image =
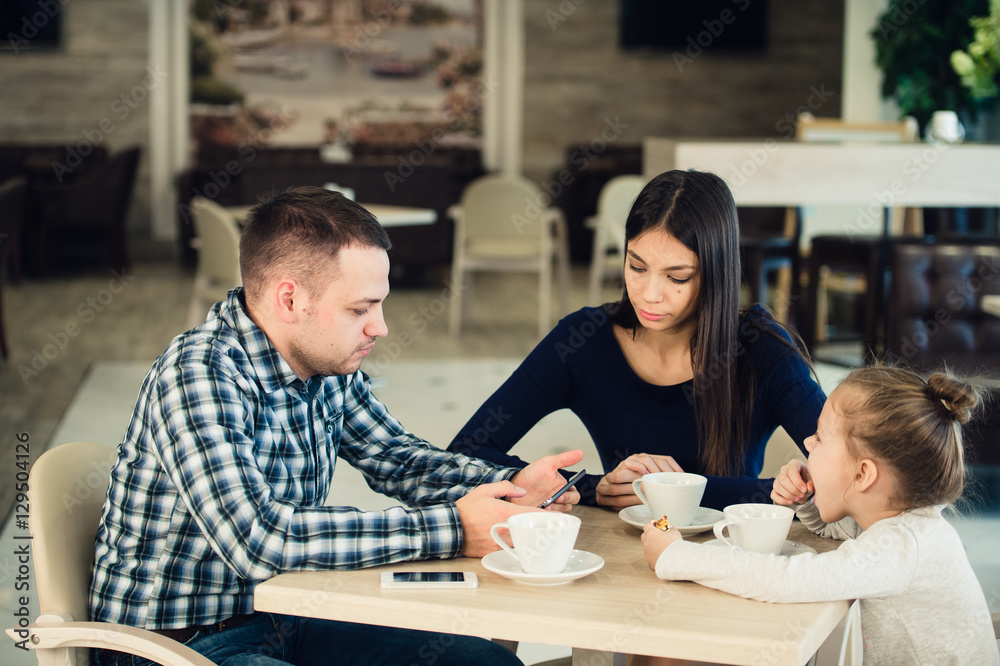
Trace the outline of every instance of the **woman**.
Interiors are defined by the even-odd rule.
[[[598,308],[585,308],[564,318],[461,430],[448,449],[508,465],[527,464],[507,452],[546,414],[567,407],[581,419],[594,441],[607,475],[590,475],[576,485],[584,503],[619,508],[639,504],[630,482],[643,474],[660,471],[693,471],[710,477],[702,504],[713,508],[769,498],[774,479],[758,479],[766,443],[777,426],[783,426],[799,447],[813,431],[826,397],[811,376],[811,365],[789,335],[760,305],[742,313],[739,308],[740,279],[739,234],[735,204],[727,185],[716,175],[692,171],[669,171],[654,178],[639,194],[626,221],[625,285],[621,301]]]

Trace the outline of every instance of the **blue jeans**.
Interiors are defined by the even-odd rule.
[[[506,648],[481,638],[272,614],[260,613],[251,619],[231,629],[214,632],[199,631],[185,643],[220,666],[322,666],[343,664],[349,666],[444,666],[472,664],[483,666],[522,665],[521,661]],[[97,652],[93,666],[152,666],[152,662],[132,655],[110,655],[105,652]]]

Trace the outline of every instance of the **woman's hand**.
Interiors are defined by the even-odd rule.
[[[806,501],[814,492],[814,485],[809,476],[808,470],[805,463],[798,459],[794,459],[782,467],[774,482],[771,497],[775,504],[783,505],[800,504]]]
[[[621,462],[614,470],[603,477],[598,484],[596,490],[596,500],[598,505],[620,509],[642,503],[632,490],[632,481],[641,477],[646,474],[661,472],[683,472],[682,468],[677,464],[671,456],[657,455],[641,453],[630,456]]]
[[[654,527],[652,523],[645,524],[643,534],[641,538],[646,560],[651,569],[655,569],[658,558],[667,547],[676,541],[683,540],[683,537],[678,529],[672,526],[667,532]]]

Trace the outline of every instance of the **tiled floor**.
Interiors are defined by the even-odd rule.
[[[374,374],[378,394],[395,416],[411,430],[433,443],[445,445],[474,409],[517,367],[518,359],[469,359],[451,360],[395,361]],[[83,439],[114,444],[126,427],[135,397],[148,366],[140,362],[106,362],[94,364],[53,436],[54,444]],[[996,553],[1000,551],[1000,517],[983,518],[957,517],[953,521],[962,536],[993,611],[1000,611],[1000,565]],[[580,422],[567,412],[545,418],[514,450],[524,458],[532,458],[573,447],[583,447],[586,453],[583,465],[593,470],[601,466]],[[360,475],[347,465],[340,465],[336,472],[330,503],[352,505],[375,511],[393,503],[369,490]],[[11,556],[17,527],[9,522],[0,534],[0,627],[14,624],[17,605],[11,574],[17,567]],[[526,644],[520,647],[519,656],[529,664],[569,654],[569,648]],[[29,666],[35,663],[31,655],[16,649],[9,641],[0,641],[0,662],[6,666]],[[840,367],[819,366],[820,380],[828,391],[846,371]],[[770,465],[778,465],[787,454],[778,440],[769,455]],[[38,613],[37,607],[29,607],[32,617]]]

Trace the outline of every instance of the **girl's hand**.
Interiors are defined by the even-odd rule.
[[[774,482],[771,497],[775,504],[783,505],[800,504],[806,501],[814,492],[814,485],[810,478],[806,464],[796,458],[782,467]]]
[[[598,484],[596,490],[596,500],[599,505],[620,509],[635,505],[642,503],[632,490],[632,481],[646,474],[660,472],[683,472],[682,468],[677,464],[671,456],[647,454],[642,453],[630,456],[621,462],[614,470],[603,477]]]
[[[663,531],[653,526],[651,522],[644,525],[643,535],[641,536],[646,561],[651,569],[655,569],[656,563],[659,557],[668,546],[678,540],[684,540],[680,532],[676,527],[672,527],[667,531]]]

